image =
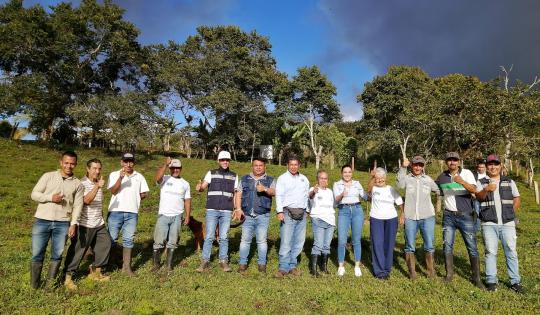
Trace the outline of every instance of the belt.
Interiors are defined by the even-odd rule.
[[[344,206],[348,206],[351,207],[360,205],[360,202],[356,203],[348,203],[342,204],[344,203],[339,204],[338,207]]]

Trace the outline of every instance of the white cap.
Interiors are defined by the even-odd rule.
[[[169,163],[169,168],[181,168],[182,166],[181,161],[177,159],[172,159],[170,165]]]
[[[227,151],[220,151],[218,155],[218,160],[225,159],[231,160],[231,156],[229,152]]]

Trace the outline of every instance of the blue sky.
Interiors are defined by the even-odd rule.
[[[540,0],[474,0],[435,1],[431,0],[301,0],[294,1],[230,0],[112,0],[126,10],[125,18],[135,24],[141,31],[140,40],[142,44],[162,43],[172,40],[182,43],[200,25],[238,25],[245,31],[255,30],[260,34],[270,37],[278,68],[292,76],[298,67],[318,65],[337,87],[337,100],[340,104],[345,121],[361,119],[361,105],[356,102],[356,97],[362,90],[365,82],[372,80],[375,75],[384,74],[389,65],[400,64],[419,66],[433,77],[457,72],[477,76],[483,80],[491,80],[501,75],[500,66],[513,67],[511,81],[518,79],[528,83],[540,74],[540,41],[530,34],[540,34]],[[60,1],[25,0],[25,5],[29,6],[37,3],[47,7]],[[76,6],[80,1],[70,1]]]

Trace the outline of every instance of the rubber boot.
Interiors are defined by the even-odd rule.
[[[325,274],[329,274],[327,267],[328,266],[329,254],[322,254],[319,261],[319,266],[320,272]]]
[[[132,270],[131,267],[132,253],[132,249],[130,248],[123,248],[123,256],[122,273],[126,274],[128,276],[132,277],[136,275]]]
[[[479,256],[475,257],[469,256],[471,264],[472,274],[472,281],[474,285],[480,289],[484,290],[486,289],[484,285],[481,280],[480,273],[480,269]]]
[[[60,261],[51,261],[49,265],[48,275],[47,278],[45,285],[46,290],[52,290],[54,287],[56,283],[56,279],[60,268],[61,263],[61,259]]]
[[[43,264],[42,262],[32,262],[31,265],[31,280],[30,284],[33,289],[38,289],[40,284],[42,268]]]
[[[406,254],[405,252],[405,257],[409,273],[409,276],[410,280],[414,280],[418,277],[417,276],[415,268],[415,254],[413,253],[407,252]]]
[[[320,276],[319,275],[317,268],[318,270],[318,265],[319,255],[311,255],[311,260],[310,258],[309,266],[310,274],[316,277]]]
[[[427,270],[427,277],[430,278],[435,278],[434,261],[434,254],[429,252],[426,252],[425,255],[425,259]]]
[[[167,271],[170,272],[173,270],[173,265],[174,249],[170,248],[167,249],[167,254],[166,263]]]
[[[450,282],[453,280],[454,270],[453,258],[453,254],[445,254],[445,259],[446,273],[445,282]]]
[[[153,252],[153,257],[152,262],[153,260],[153,266],[151,270],[152,272],[156,272],[160,269],[161,265],[161,249],[154,249]]]
[[[77,285],[73,282],[72,277],[72,273],[68,273],[70,272],[66,273],[65,278],[64,285],[68,291],[75,291],[78,289]]]

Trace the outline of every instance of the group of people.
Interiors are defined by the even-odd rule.
[[[258,272],[266,273],[268,244],[267,240],[273,197],[275,197],[277,218],[280,222],[279,264],[275,278],[301,275],[297,259],[304,247],[307,221],[311,218],[313,241],[309,263],[310,275],[317,276],[327,273],[333,235],[337,223],[337,276],[344,276],[346,247],[350,230],[354,261],[354,276],[361,277],[362,232],[364,223],[364,213],[360,199],[371,202],[369,214],[372,270],[375,277],[384,280],[390,278],[398,226],[404,226],[405,244],[405,258],[411,280],[417,277],[415,256],[417,232],[422,236],[428,278],[435,278],[434,251],[435,209],[431,194],[441,195],[445,203],[442,220],[446,281],[452,281],[454,273],[453,248],[456,230],[461,233],[469,254],[474,286],[492,291],[497,289],[497,250],[500,239],[504,250],[512,290],[522,292],[516,246],[515,214],[520,205],[520,196],[514,180],[502,175],[500,158],[492,153],[478,168],[487,170],[487,174],[472,172],[462,167],[459,153],[449,151],[445,158],[447,169],[434,180],[424,172],[425,158],[418,156],[404,160],[397,175],[397,188],[405,190],[405,199],[386,180],[386,171],[382,168],[373,169],[366,191],[354,177],[351,165],[341,167],[341,177],[330,190],[328,172],[318,171],[315,185],[311,186],[307,177],[300,173],[300,159],[294,156],[288,157],[287,171],[276,179],[266,173],[266,161],[257,157],[252,161],[251,173],[240,177],[230,169],[231,153],[222,150],[218,155],[218,168],[209,171],[195,186],[198,193],[207,190],[204,239],[201,262],[196,271],[203,272],[209,269],[213,243],[217,234],[219,246],[218,254],[219,266],[225,272],[231,272],[228,255],[228,234],[232,220],[242,220],[242,235],[240,243],[238,273],[246,274],[251,243],[256,238]],[[31,198],[38,203],[32,235],[31,287],[39,288],[46,244],[51,240],[51,259],[45,287],[52,287],[58,275],[67,235],[71,240],[65,261],[65,286],[70,290],[78,289],[72,278],[88,248],[92,249],[94,257],[89,276],[92,280],[106,281],[110,278],[102,273],[102,269],[108,262],[110,253],[122,232],[123,273],[132,277],[131,260],[140,203],[147,195],[149,188],[144,176],[134,170],[135,158],[132,153],[122,154],[121,169],[110,174],[107,187],[112,195],[108,210],[108,230],[102,214],[103,188],[105,184],[101,174],[102,163],[96,158],[87,162],[86,176],[79,180],[72,174],[77,162],[77,154],[68,150],[61,157],[59,170],[44,174],[33,189]],[[156,172],[155,181],[160,187],[159,210],[154,232],[153,271],[160,269],[162,251],[167,250],[166,267],[171,272],[174,252],[178,245],[180,226],[189,224],[191,209],[190,185],[182,176],[182,162],[177,159],[166,158],[165,162]],[[478,220],[480,222],[485,245],[486,285],[481,280],[479,255],[477,247]],[[168,167],[171,175],[165,174]]]

